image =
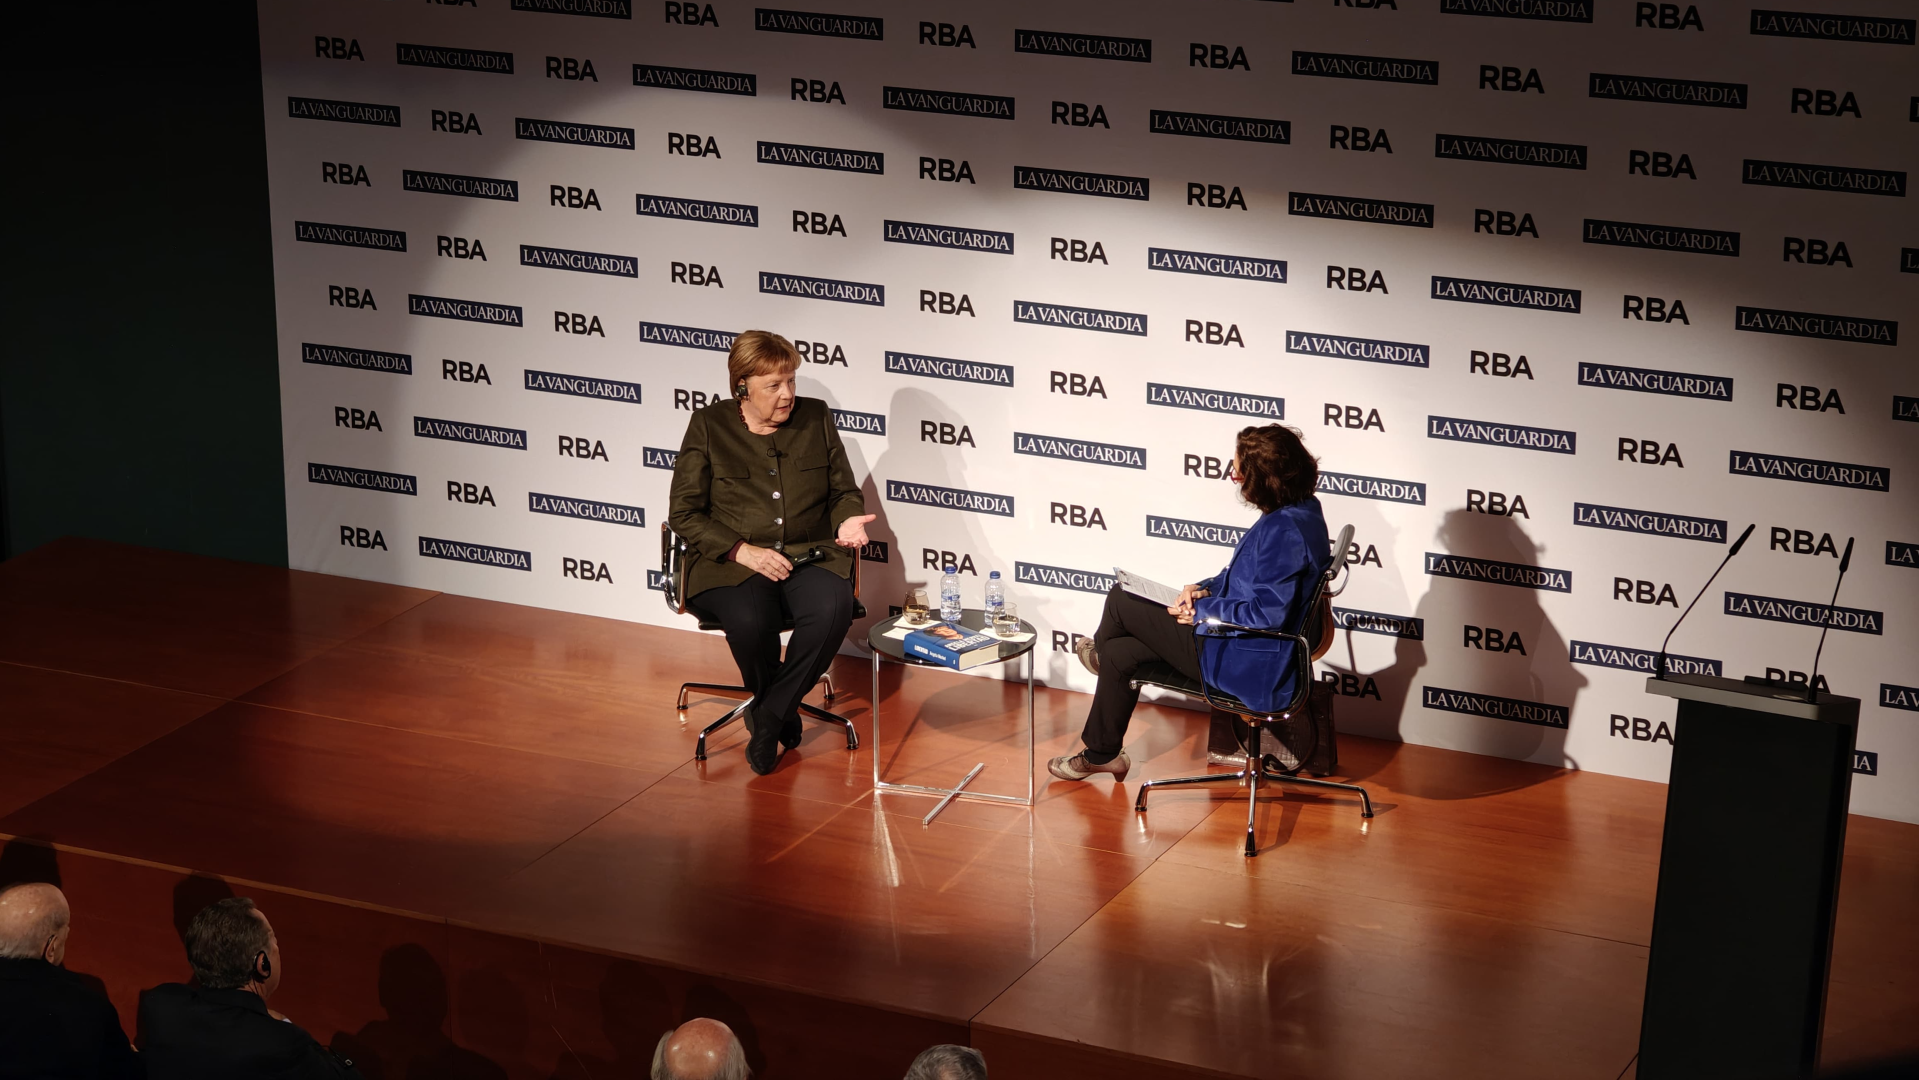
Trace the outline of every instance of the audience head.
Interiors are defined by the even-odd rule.
[[[11,886],[0,892],[0,959],[41,959],[56,965],[62,963],[69,934],[70,912],[68,904],[61,890],[51,884],[30,883]]]
[[[656,1048],[650,1074],[652,1080],[746,1080],[751,1074],[740,1042],[728,1026],[715,1019],[699,1018],[688,1021],[662,1036]]]
[[[987,1080],[988,1074],[983,1056],[977,1049],[953,1044],[941,1044],[929,1048],[916,1057],[903,1080]]]
[[[190,965],[201,986],[211,989],[248,989],[267,1000],[279,985],[282,975],[278,943],[270,923],[249,898],[231,897],[213,902],[196,915],[187,928],[184,939]]]
[[[1314,495],[1317,479],[1317,460],[1306,450],[1298,430],[1277,424],[1246,427],[1238,433],[1235,451],[1235,468],[1242,498],[1265,513],[1300,502]]]

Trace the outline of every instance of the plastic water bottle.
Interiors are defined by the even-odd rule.
[[[1003,609],[1005,601],[1004,585],[999,571],[990,571],[984,594],[984,608],[989,626]]]
[[[940,580],[940,619],[946,622],[958,622],[962,614],[959,580],[955,566],[947,565]]]

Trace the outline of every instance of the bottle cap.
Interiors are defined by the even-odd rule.
[[[943,573],[950,574],[956,573],[956,567],[949,565],[944,567]]]
[[[989,572],[989,579],[999,579],[1001,575],[1000,571],[995,570]]]

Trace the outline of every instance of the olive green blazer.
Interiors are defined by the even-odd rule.
[[[832,544],[841,522],[864,513],[864,503],[829,408],[822,400],[800,397],[788,421],[772,435],[755,435],[746,427],[737,400],[722,400],[693,412],[676,463],[670,494],[669,525],[691,544],[691,560],[685,570],[685,596],[695,597],[704,590],[741,583],[756,572],[725,557],[739,540],[768,549],[781,544],[793,554],[819,544],[830,552],[817,565],[849,578],[856,552]]]

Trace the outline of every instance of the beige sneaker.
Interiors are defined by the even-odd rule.
[[[1112,775],[1116,781],[1122,781],[1130,770],[1130,759],[1123,749],[1117,757],[1104,764],[1092,764],[1085,757],[1083,752],[1071,755],[1064,755],[1050,759],[1047,770],[1054,776],[1064,780],[1083,781],[1098,773],[1107,773]]]
[[[1074,648],[1075,654],[1086,669],[1097,677],[1100,672],[1100,666],[1094,639],[1090,637],[1083,637],[1076,642]]]

